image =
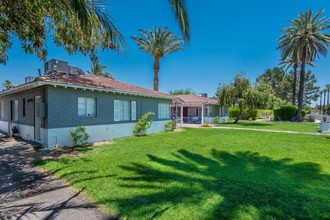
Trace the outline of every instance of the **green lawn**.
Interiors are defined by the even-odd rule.
[[[210,129],[187,129],[183,132],[165,132],[140,138],[134,137],[124,138],[105,146],[84,149],[81,153],[81,158],[69,157],[37,162],[37,165],[68,181],[75,189],[82,190],[84,195],[90,198],[106,210],[122,218],[135,219],[287,219],[330,219],[330,137],[310,135]]]
[[[253,122],[245,121],[240,121],[236,124],[230,122],[222,124],[218,124],[217,126],[222,127],[233,127],[244,128],[255,129],[276,130],[290,131],[305,132],[318,132],[320,129],[320,125],[316,123],[305,123],[285,122],[261,122],[251,121]]]

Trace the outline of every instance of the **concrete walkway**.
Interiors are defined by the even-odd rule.
[[[302,132],[294,131],[276,130],[263,129],[251,128],[246,128],[228,127],[221,127],[217,126],[207,127],[203,127],[199,124],[183,124],[183,127],[192,128],[211,128],[216,129],[233,130],[240,130],[253,131],[264,132],[279,133],[296,134],[300,134],[317,135],[330,135],[329,133],[311,132]]]
[[[35,156],[35,152],[31,146],[25,142],[13,139],[5,138],[0,132],[0,219],[68,219],[72,220],[97,219],[117,219],[98,210],[95,205],[91,204],[80,195],[81,192],[76,192],[61,181],[54,178],[50,175],[33,168],[29,163]]]

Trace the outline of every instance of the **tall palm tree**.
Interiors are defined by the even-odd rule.
[[[106,11],[106,5],[104,0],[60,0],[61,3],[76,12],[77,16],[84,27],[88,28],[88,26],[92,24],[89,22],[97,20],[102,24],[102,26],[110,32],[114,34],[112,37],[116,37],[116,32],[118,31],[116,27],[112,21],[110,15]],[[169,3],[172,9],[174,17],[176,20],[183,37],[186,42],[189,42],[190,38],[190,25],[188,11],[187,7],[186,0],[169,0]]]
[[[2,85],[4,87],[7,89],[11,88],[12,86],[12,82],[8,80],[5,80]]]
[[[330,84],[326,84],[327,94],[327,114],[330,115],[330,107],[329,103],[330,99],[329,97],[330,93]]]
[[[182,44],[183,46],[183,41],[166,28],[161,27],[157,28],[154,27],[153,30],[147,31],[141,28],[139,31],[142,37],[133,36],[132,39],[134,39],[138,45],[141,50],[146,52],[153,56],[154,60],[154,67],[153,65],[154,73],[154,77],[153,81],[154,85],[154,90],[157,91],[159,90],[159,79],[158,75],[160,68],[160,59],[166,55],[183,49]]]
[[[322,106],[322,98],[323,92],[321,89],[320,94],[320,110],[319,114],[322,114],[323,107]]]
[[[327,108],[326,101],[327,89],[323,89],[324,100],[323,103],[323,114],[326,114]]]
[[[91,25],[91,21],[99,21],[103,27],[107,30],[112,34],[112,38],[118,38],[115,40],[121,41],[121,35],[116,27],[112,21],[111,17],[106,11],[106,5],[104,0],[60,0],[60,2],[70,8],[75,11],[79,19],[83,26],[87,28]],[[176,20],[183,37],[183,38],[188,43],[190,39],[190,25],[188,11],[187,7],[186,0],[169,0],[169,3],[172,9],[174,17]],[[116,46],[116,44],[112,46]]]
[[[327,52],[327,48],[330,44],[330,35],[323,32],[330,28],[330,20],[327,18],[321,16],[324,10],[319,11],[315,16],[312,11],[308,10],[307,12],[299,14],[299,17],[290,21],[292,26],[288,28],[282,30],[283,34],[280,38],[280,42],[278,47],[282,53],[282,59],[288,58],[290,54],[296,54],[298,60],[301,64],[299,85],[298,102],[297,121],[303,121],[302,113],[304,93],[305,77],[305,67],[307,63],[314,61],[316,57],[319,57],[319,55],[326,56]]]
[[[98,58],[94,50],[90,55],[91,69],[92,70],[86,72],[91,75],[102,76],[109,78],[114,79],[114,78],[113,74],[107,72],[106,73],[104,69],[108,67],[107,66],[100,63]]]
[[[297,100],[297,90],[298,72],[298,66],[300,65],[299,61],[297,57],[297,53],[293,53],[287,57],[283,60],[281,60],[280,64],[285,72],[291,67],[293,68],[293,73],[292,92],[292,105],[297,105],[296,98]],[[314,67],[313,61],[308,63],[305,64],[309,64],[307,65]]]
[[[284,67],[285,71],[286,72],[292,65],[293,69],[293,75],[292,92],[292,105],[296,105],[296,99],[297,95],[296,91],[297,87],[297,76],[298,64],[297,54],[295,53],[291,53],[293,54],[289,55],[282,60],[280,64]]]

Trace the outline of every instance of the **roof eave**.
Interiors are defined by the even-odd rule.
[[[175,97],[166,96],[162,96],[152,95],[144,93],[130,92],[118,90],[109,89],[105,89],[90,87],[74,85],[57,83],[51,82],[39,81],[35,81],[31,83],[24,84],[16,88],[10,89],[11,90],[6,90],[0,93],[0,97],[3,96],[30,89],[48,85],[51,86],[57,87],[70,88],[95,91],[110,93],[120,94],[136,96],[150,97],[153,98],[164,99],[173,100],[174,98]]]

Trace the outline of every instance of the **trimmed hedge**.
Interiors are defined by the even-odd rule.
[[[289,105],[284,105],[286,106],[282,106],[278,109],[275,109],[274,112],[274,120],[291,121],[296,115],[298,108],[297,106]],[[305,117],[307,112],[304,110],[302,110],[302,115],[303,119]]]
[[[298,107],[297,109],[297,106],[289,105],[283,105],[285,106],[281,106],[279,109],[275,109],[274,112],[274,118],[275,120],[290,121],[295,117]]]

